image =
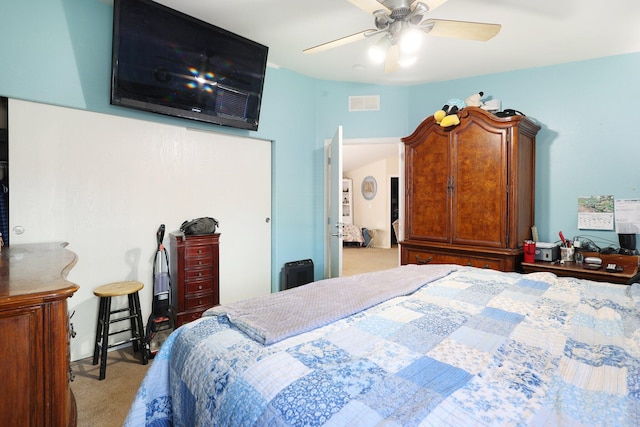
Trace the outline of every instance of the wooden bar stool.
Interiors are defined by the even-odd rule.
[[[133,281],[123,281],[102,285],[94,290],[94,294],[100,298],[99,309],[96,332],[93,359],[93,365],[97,364],[100,358],[100,372],[99,379],[103,380],[106,374],[107,349],[129,342],[133,343],[134,352],[142,351],[142,364],[146,365],[148,363],[143,322],[138,291],[145,287],[141,282]],[[111,297],[126,296],[128,297],[128,307],[111,311]],[[131,338],[109,345],[109,336],[123,333],[131,330]],[[110,324],[126,320],[130,320],[129,327],[110,332]],[[118,316],[112,320],[111,315],[126,311],[130,313],[125,316]]]

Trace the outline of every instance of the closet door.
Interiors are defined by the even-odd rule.
[[[507,157],[506,130],[492,127],[479,120],[469,120],[464,128],[456,129],[452,136],[453,149],[452,172],[453,185],[452,200],[452,243],[493,247],[505,247],[506,241],[508,218],[507,201]]]
[[[113,280],[141,280],[145,286],[140,296],[144,318],[151,311],[152,293],[152,260],[157,248],[156,232],[160,224],[166,224],[165,245],[169,244],[168,233],[179,229],[183,221],[209,215],[220,221],[220,302],[224,303],[271,293],[271,141],[230,135],[218,132],[185,128],[192,122],[184,121],[184,125],[166,124],[10,99],[10,140],[9,155],[11,159],[10,228],[20,232],[11,231],[11,244],[38,242],[69,242],[69,248],[78,255],[78,263],[71,273],[73,281],[83,284],[70,303],[76,311],[74,322],[79,337],[95,334],[96,304],[74,304],[93,299],[93,288]],[[91,350],[79,340],[71,340],[72,360],[87,357]]]
[[[449,196],[450,182],[450,152],[449,135],[438,126],[432,126],[412,144],[405,147],[405,154],[407,193],[405,210],[407,229],[405,233],[405,239],[412,239],[445,242],[449,242],[451,204]]]
[[[205,210],[201,210],[204,216],[208,212],[220,221],[220,303],[226,303],[271,293],[271,141],[187,130],[187,139],[210,158],[216,159],[212,163],[199,165],[199,169],[193,171],[192,180],[206,174],[209,178],[209,182],[195,183],[200,189],[198,197],[202,197],[208,204]]]

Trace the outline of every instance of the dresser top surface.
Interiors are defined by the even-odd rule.
[[[67,273],[76,263],[76,254],[66,249],[67,243],[54,242],[56,243],[41,243],[14,245],[7,247],[3,247],[0,253],[0,304],[4,306],[15,300],[27,298],[54,299],[67,298],[78,289],[77,285],[66,280]]]

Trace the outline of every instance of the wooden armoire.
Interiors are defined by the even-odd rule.
[[[460,124],[450,128],[444,128],[437,124],[432,116],[424,120],[411,135],[402,139],[405,145],[405,226],[404,239],[401,243],[401,264],[451,263],[507,271],[516,271],[521,261],[523,241],[531,238],[531,228],[534,223],[535,165],[535,139],[540,127],[525,115],[502,118],[476,107],[467,107],[459,112]]]

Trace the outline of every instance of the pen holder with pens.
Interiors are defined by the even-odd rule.
[[[561,261],[566,262],[573,262],[574,260],[574,247],[560,247],[560,257]]]

